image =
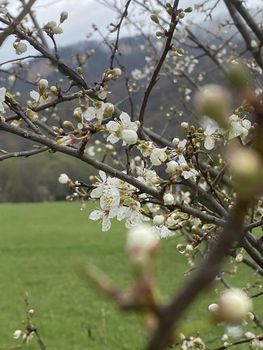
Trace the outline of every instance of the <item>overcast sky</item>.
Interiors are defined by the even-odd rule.
[[[85,40],[87,33],[91,31],[91,27],[94,22],[105,35],[107,33],[106,26],[111,22],[116,23],[116,14],[111,10],[100,4],[95,0],[37,0],[34,6],[40,26],[51,20],[58,21],[61,11],[69,11],[69,17],[67,21],[63,23],[63,34],[56,36],[56,40],[59,46],[79,42],[77,41]],[[14,50],[12,46],[12,41],[9,39],[1,49],[1,62],[14,56]],[[200,0],[181,0],[179,5],[183,8],[202,2]],[[16,0],[10,0],[9,10],[13,13],[17,13],[17,4],[20,3]],[[248,0],[250,4],[263,4],[263,0]],[[122,33],[126,35],[133,34],[127,27]],[[221,10],[223,14],[225,8],[222,1],[220,12]],[[187,17],[195,16],[194,19],[198,21],[198,17],[195,13]],[[216,0],[210,0],[212,5]]]

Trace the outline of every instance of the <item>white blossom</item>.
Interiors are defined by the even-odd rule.
[[[239,116],[234,114],[229,118],[230,122],[230,128],[228,136],[229,141],[230,140],[239,136],[241,137],[242,141],[244,141],[248,134],[251,127],[252,126],[250,121],[247,119],[243,119],[243,120],[238,117]]]
[[[252,309],[252,301],[243,290],[236,288],[231,288],[224,291],[221,295],[219,299],[218,306],[218,314],[222,320],[226,321],[235,322],[240,322],[245,319],[247,315]]]
[[[141,213],[141,206],[140,202],[133,200],[130,204],[129,206],[123,206],[118,209],[117,218],[120,221],[126,219],[125,225],[128,229],[129,228],[136,226],[142,223],[143,217]]]
[[[106,124],[106,128],[110,134],[107,138],[107,142],[108,141],[113,144],[118,142],[121,138],[124,142],[124,144],[134,144],[136,143],[138,139],[137,132],[138,127],[136,122],[131,122],[130,117],[127,113],[123,112],[122,112],[119,118],[121,120],[119,121],[111,121]]]
[[[145,262],[156,248],[158,247],[159,241],[155,231],[153,227],[149,225],[145,224],[141,224],[129,230],[128,233],[126,246],[126,250],[131,260],[135,262]]]
[[[108,209],[110,208],[106,208],[103,210],[95,210],[90,213],[89,218],[89,219],[94,220],[102,220],[102,231],[104,232],[109,230],[111,226],[111,221],[109,220],[115,217],[116,217],[118,209],[116,207],[114,208]]]
[[[208,125],[205,131],[204,132],[205,138],[204,147],[208,150],[212,150],[215,146],[215,141],[216,139],[214,134],[215,134],[219,127],[215,126]]]
[[[164,147],[166,148],[154,148],[151,153],[150,158],[152,165],[157,166],[161,165],[162,163],[166,161],[167,157],[166,150],[168,148]]]

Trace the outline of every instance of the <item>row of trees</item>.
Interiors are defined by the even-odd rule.
[[[39,58],[48,60],[53,67],[60,72],[62,79],[51,85],[45,76],[37,77],[27,103],[23,104],[15,92],[2,87],[0,91],[0,132],[29,140],[33,146],[25,151],[10,152],[5,149],[0,160],[16,157],[27,157],[49,151],[62,153],[98,170],[100,176],[82,181],[64,173],[59,178],[60,183],[69,185],[73,197],[82,200],[97,199],[101,208],[90,213],[90,220],[100,220],[104,231],[109,229],[113,218],[124,221],[129,232],[126,250],[136,269],[135,286],[128,292],[121,291],[108,281],[107,277],[93,270],[89,273],[98,286],[121,309],[147,315],[150,336],[146,350],[161,350],[171,345],[186,349],[204,349],[208,347],[200,337],[179,338],[179,320],[200,293],[219,280],[226,289],[209,309],[215,320],[222,322],[230,329],[238,329],[240,340],[223,343],[221,350],[244,342],[259,348],[262,344],[262,322],[257,312],[252,311],[252,298],[263,296],[259,281],[263,273],[262,214],[262,202],[261,198],[263,163],[262,124],[263,117],[262,82],[263,59],[262,55],[263,37],[260,9],[256,9],[239,0],[223,0],[197,2],[194,10],[178,0],[163,2],[158,0],[98,1],[117,11],[118,19],[109,29],[116,37],[102,37],[109,49],[109,58],[100,80],[91,85],[83,72],[90,55],[78,56],[76,68],[66,65],[56,45],[56,35],[62,35],[64,23],[71,15],[63,11],[58,22],[51,21],[40,27],[32,8],[36,0],[22,1],[21,12],[15,17],[8,12],[8,7],[2,6],[0,44],[12,35],[16,55],[22,55],[29,45],[35,49]],[[176,235],[179,231],[184,237],[186,243],[177,248],[186,256],[194,271],[179,290],[167,301],[161,301],[156,297],[154,279],[154,261],[159,238]],[[119,44],[121,29],[129,23],[145,40],[143,49],[148,53],[144,69],[133,70],[130,76],[120,60],[121,51]],[[223,275],[223,261],[234,257],[234,264],[246,264],[253,272],[250,285],[241,289],[233,288]],[[152,97],[164,77],[171,82],[171,97],[159,100],[159,124],[153,125],[148,107]],[[110,93],[114,84],[122,84],[130,108],[123,111]],[[16,332],[15,336],[27,340],[35,333],[41,350],[46,348],[29,316],[26,330]],[[70,115],[59,115],[56,119],[42,117],[57,112],[57,107],[70,100],[76,104]],[[199,12],[204,21],[212,21],[212,26],[195,25],[193,12]],[[97,140],[102,140],[105,156],[98,160],[96,154]],[[245,333],[244,326],[248,322],[255,322],[255,333]],[[143,31],[148,26],[140,25],[142,13],[147,24],[151,21],[151,33]],[[216,84],[215,79],[221,75],[225,80],[225,87]],[[203,59],[211,63],[205,72],[200,67]],[[133,103],[138,91],[142,91],[142,100],[137,104]],[[221,21],[215,14],[223,8],[226,15]],[[12,77],[14,83],[21,78],[19,69]],[[30,57],[20,56],[16,58],[18,64]],[[172,126],[175,121],[181,128],[176,132]],[[212,81],[209,85],[202,85],[205,78]],[[153,226],[145,226],[144,221],[151,221]],[[101,32],[95,24],[94,31]],[[32,22],[26,21],[30,17]]]

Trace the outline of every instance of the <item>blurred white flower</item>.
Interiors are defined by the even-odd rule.
[[[217,313],[221,320],[232,323],[239,323],[246,318],[248,313],[252,310],[252,301],[244,291],[240,289],[236,288],[231,288],[224,291],[219,298],[218,307]]]
[[[155,251],[159,244],[159,240],[153,227],[149,225],[145,224],[141,224],[129,230],[127,238],[126,249],[128,255],[133,262],[137,262],[142,263],[148,260],[152,253]]]
[[[13,334],[13,338],[15,339],[19,339],[22,335],[24,333],[20,330],[16,330]]]

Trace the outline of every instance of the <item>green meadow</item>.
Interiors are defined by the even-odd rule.
[[[87,218],[91,208],[81,211],[79,203],[57,203],[25,204],[0,205],[1,230],[0,239],[0,280],[1,286],[0,309],[0,350],[23,349],[21,341],[12,339],[13,331],[24,328],[22,322],[25,317],[24,295],[28,293],[31,307],[35,310],[34,321],[49,350],[132,350],[143,349],[147,336],[141,326],[140,318],[132,314],[122,313],[90,286],[88,282],[77,271],[91,263],[109,275],[116,285],[124,288],[130,286],[132,279],[131,267],[124,253],[125,237],[125,229],[121,223],[114,223],[110,232],[102,234],[99,222],[92,222]],[[176,247],[181,237],[161,241],[160,253],[157,260],[157,279],[161,296],[165,299],[176,289],[181,287],[189,267],[184,256],[177,251]],[[185,314],[181,331],[186,335],[198,335],[209,340],[219,339],[225,330],[210,323],[207,308],[210,303],[216,301],[212,288],[198,298],[194,306]],[[252,278],[250,270],[242,268],[235,277],[225,274],[232,286],[243,286]],[[254,306],[262,318],[262,301],[258,297]],[[39,349],[34,338],[26,348],[31,349]],[[246,329],[254,331],[252,322]],[[247,349],[249,346],[239,346],[238,349]],[[211,346],[211,350],[215,348],[216,343]],[[218,291],[222,287],[218,282]]]

